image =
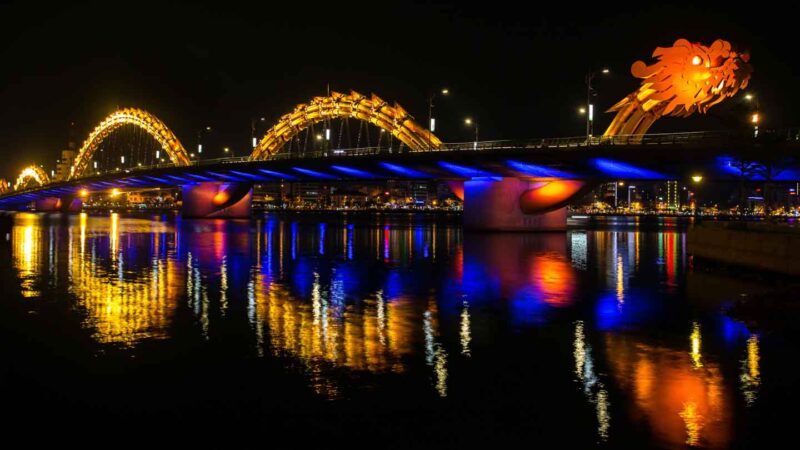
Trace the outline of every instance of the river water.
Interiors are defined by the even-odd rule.
[[[792,435],[798,397],[795,281],[695,263],[685,244],[688,224],[678,219],[573,224],[567,233],[471,233],[462,231],[457,215],[376,215],[270,214],[249,221],[183,220],[172,215],[128,217],[116,214],[71,216],[18,213],[1,237],[2,327],[0,387],[6,410],[17,412],[8,426],[48,430],[53,425],[90,438],[106,432],[145,442],[161,432],[181,442],[254,442],[297,448],[315,443],[391,447],[461,447],[472,444],[620,448],[749,448]]]

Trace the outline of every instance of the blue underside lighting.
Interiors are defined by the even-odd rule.
[[[331,168],[336,171],[341,172],[352,177],[361,178],[375,178],[375,175],[368,172],[362,170],[344,166],[338,165],[332,165]]]
[[[437,164],[449,172],[465,177],[497,177],[499,176],[490,172],[475,168],[466,166],[459,165],[442,161]]]
[[[399,175],[411,178],[427,178],[431,176],[423,172],[417,170],[386,162],[382,162],[378,164],[385,169]]]
[[[767,169],[766,165],[756,162],[741,162],[729,156],[716,157],[716,168],[725,174],[738,178],[743,178],[749,180],[765,180],[765,175],[769,175],[772,180],[779,181],[800,181],[800,170],[793,168],[783,168],[778,165],[774,165],[772,169]]]
[[[154,181],[155,181],[168,184],[172,182],[171,181],[164,178],[157,177],[151,176],[145,176],[143,177]]]
[[[246,177],[251,179],[261,181],[266,179],[262,177],[251,173],[250,173],[233,170],[230,171],[230,172],[238,175]]]
[[[553,178],[565,178],[572,179],[577,178],[574,174],[544,166],[537,165],[526,163],[510,160],[508,160],[507,163],[509,167],[525,175],[531,176]]]
[[[187,173],[183,173],[184,176],[192,178],[201,181],[216,181],[212,178],[210,178],[202,176],[197,174]]]
[[[297,177],[293,175],[270,170],[261,168],[256,170],[258,170],[258,171],[271,176],[277,177],[283,179],[287,179],[291,180],[293,179],[297,179]]]
[[[166,175],[166,177],[175,180],[184,184],[187,184],[196,183],[196,181],[172,175]]]
[[[669,179],[670,177],[652,170],[647,169],[635,166],[625,163],[604,158],[594,158],[590,161],[593,166],[604,174],[614,178],[654,180],[659,179]]]
[[[303,174],[313,177],[317,178],[328,179],[334,179],[337,178],[331,175],[312,170],[297,167],[293,167],[292,169]]]
[[[212,176],[214,177],[221,178],[225,180],[234,181],[245,181],[241,179],[227,174],[217,173],[219,172],[206,171],[207,174]]]

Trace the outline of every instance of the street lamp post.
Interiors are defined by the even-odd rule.
[[[614,205],[615,211],[618,207],[618,187],[624,186],[624,181],[614,182]]]
[[[592,95],[596,95],[596,94],[592,86],[592,81],[597,74],[597,71],[591,71],[586,74],[585,80],[587,88],[586,115],[586,129],[587,145],[591,144],[591,140],[593,133],[593,126],[594,106],[591,100]],[[604,68],[599,72],[606,75],[610,72],[608,68]]]
[[[207,126],[202,129],[198,131],[197,136],[198,141],[197,148],[197,152],[198,158],[199,158],[203,151],[202,139],[204,131],[205,132],[209,132],[213,129],[209,126]]]
[[[434,106],[434,100],[436,96],[437,92],[432,90],[428,99],[428,119],[429,119],[428,123],[429,127],[428,130],[428,143],[430,148],[433,148],[432,141],[432,134],[435,130],[435,119],[432,115],[432,111]],[[442,95],[449,95],[449,89],[444,88],[439,91]]]
[[[749,102],[754,102],[755,106],[755,111],[750,115],[749,122],[753,125],[754,131],[754,137],[758,137],[759,128],[758,130],[760,119],[761,119],[760,114],[759,99],[757,95],[749,93],[745,95],[745,99]]]
[[[468,117],[466,117],[464,123],[467,125],[474,125],[475,139],[473,149],[477,149],[478,142],[479,138],[479,126],[477,120],[473,120],[472,118]]]
[[[257,146],[258,140],[256,134],[256,120],[255,118],[251,118],[251,144],[253,149]],[[263,122],[265,121],[265,117],[260,117],[259,121]]]
[[[699,190],[700,184],[703,179],[703,175],[695,174],[691,178],[695,185],[695,189],[693,192],[695,208],[694,209],[694,214],[695,216],[699,215],[699,206],[697,193]],[[692,192],[690,190],[690,195]]]

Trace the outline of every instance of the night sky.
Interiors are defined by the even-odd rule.
[[[591,68],[610,67],[612,76],[595,80],[598,107],[605,109],[639,85],[629,72],[632,61],[648,58],[656,46],[667,46],[680,37],[709,45],[717,37],[730,40],[737,49],[750,51],[754,72],[750,90],[758,96],[765,127],[800,126],[800,88],[794,78],[799,68],[796,39],[785,36],[796,32],[798,11],[759,2],[747,10],[727,11],[719,4],[700,7],[671,7],[652,2],[634,9],[597,1],[591,10],[572,2],[555,2],[565,6],[544,9],[535,2],[506,3],[488,0],[474,5],[377,1],[346,5],[332,1],[322,8],[310,2],[262,2],[259,7],[222,0],[206,6],[164,2],[130,2],[117,4],[105,2],[52,6],[34,2],[0,5],[0,151],[3,157],[0,176],[11,178],[25,165],[34,162],[51,166],[68,139],[70,122],[74,122],[79,142],[105,116],[118,107],[131,106],[148,109],[169,125],[189,150],[195,148],[198,129],[212,125],[217,155],[225,143],[241,154],[249,147],[251,118],[264,116],[268,125],[311,96],[325,94],[327,84],[333,90],[375,93],[390,101],[398,101],[423,124],[427,119],[427,92],[447,86],[453,95],[436,101],[437,133],[444,141],[466,141],[473,137],[462,121],[467,115],[478,118],[482,139],[583,135],[585,123],[576,110],[585,100],[584,74]],[[708,115],[687,120],[663,119],[650,132],[743,127],[750,107],[740,98],[715,106]],[[605,113],[596,121],[596,132],[602,132],[613,115]]]

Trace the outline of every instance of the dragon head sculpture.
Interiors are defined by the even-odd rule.
[[[643,80],[639,88],[607,111],[619,113],[605,135],[644,133],[654,120],[667,115],[685,117],[697,112],[705,113],[712,106],[733,95],[748,84],[752,68],[748,63],[750,55],[733,51],[729,42],[719,39],[706,46],[683,39],[677,39],[671,47],[657,47],[653,54],[657,61],[649,66],[644,61],[636,61],[630,69],[634,76]]]

